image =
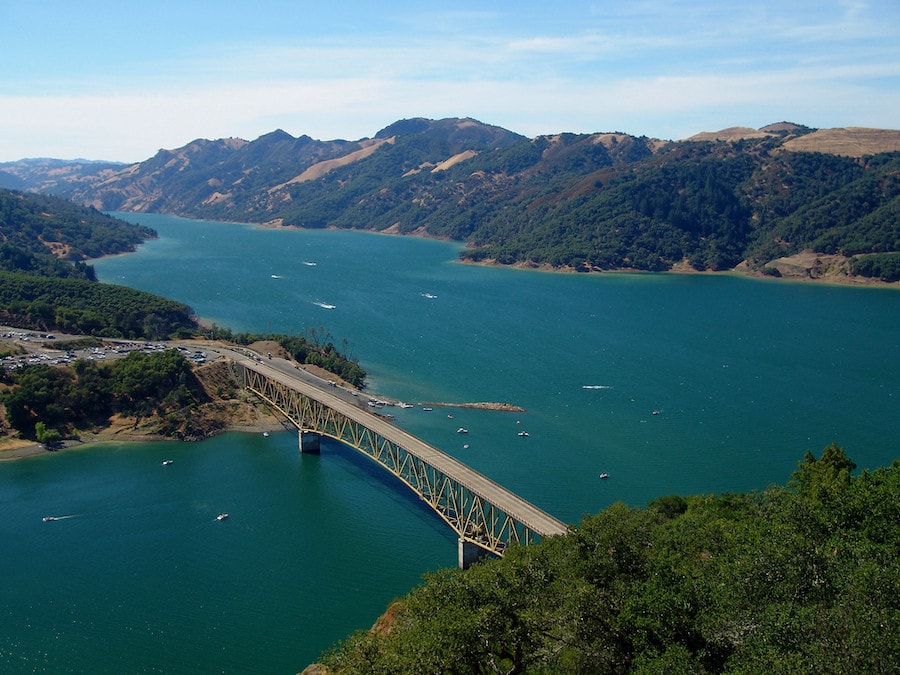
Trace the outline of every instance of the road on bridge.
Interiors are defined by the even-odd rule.
[[[283,385],[314,399],[373,431],[390,442],[399,446],[454,480],[474,494],[478,495],[543,537],[565,534],[568,530],[566,524],[543,511],[480,473],[382,418],[362,408],[356,398],[343,390],[329,385],[301,369],[297,370],[289,363],[280,359],[261,360],[231,349],[218,347],[213,350]]]

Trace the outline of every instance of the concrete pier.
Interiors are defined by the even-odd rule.
[[[301,453],[320,454],[320,435],[314,432],[302,430],[298,430],[298,437],[299,449]]]
[[[474,543],[458,538],[458,564],[460,569],[466,569],[473,564],[478,562],[490,552]]]

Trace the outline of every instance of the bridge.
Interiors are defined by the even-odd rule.
[[[380,464],[411,489],[457,533],[459,544],[459,566],[465,568],[488,552],[501,557],[511,543],[527,545],[542,538],[567,533],[566,525],[468,466],[391,423],[382,417],[360,407],[355,400],[347,400],[328,388],[307,381],[284,368],[279,368],[280,360],[266,362],[233,352],[229,354],[245,387],[282,413],[298,429],[301,451],[319,452],[319,436],[327,436],[354,448]]]

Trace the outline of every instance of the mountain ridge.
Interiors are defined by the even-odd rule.
[[[0,169],[31,190],[53,192],[104,211],[157,212],[189,217],[310,228],[352,228],[454,239],[468,244],[462,256],[470,261],[585,270],[622,269],[664,270],[688,266],[700,270],[732,269],[741,264],[762,271],[769,262],[807,250],[833,255],[893,254],[900,249],[900,131],[851,127],[824,131],[785,121],[757,129],[733,127],[675,142],[615,132],[589,134],[559,133],[531,138],[469,118],[410,118],[390,124],[368,139],[321,141],[276,130],[249,142],[242,139],[196,140],[133,165],[85,164],[42,166],[27,162],[0,164]]]

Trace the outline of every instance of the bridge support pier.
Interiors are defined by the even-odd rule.
[[[458,565],[460,569],[466,569],[486,556],[489,552],[477,544],[467,541],[462,538],[458,538]]]
[[[320,435],[314,432],[301,430],[298,430],[298,439],[299,449],[301,453],[320,454]]]

